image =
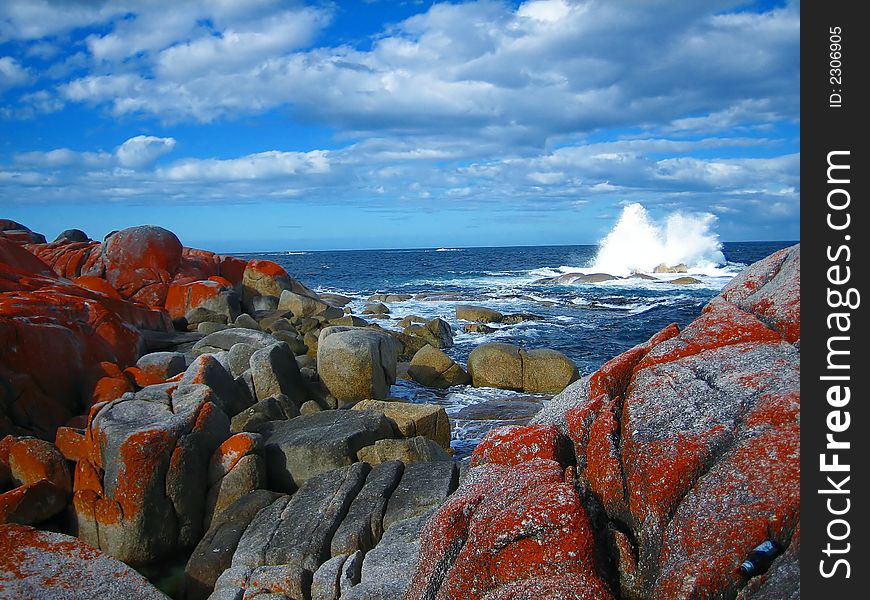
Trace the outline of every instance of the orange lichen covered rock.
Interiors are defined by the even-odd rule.
[[[144,577],[131,568],[73,537],[57,533],[40,531],[23,525],[0,525],[0,598],[123,598],[149,600],[166,600],[167,597],[150,584]]]
[[[627,597],[663,598],[732,597],[749,588],[736,569],[753,547],[771,538],[788,551],[799,546],[799,483],[800,353],[793,343],[799,341],[799,248],[793,246],[749,267],[704,308],[701,316],[682,330],[667,328],[646,342],[611,360],[590,377],[588,386],[570,389],[575,400],[565,412],[565,426],[576,451],[579,481],[593,494],[607,516],[607,546],[613,550],[621,593]],[[793,559],[773,563],[770,580],[791,589],[794,584]],[[784,575],[776,575],[780,564]]]
[[[67,506],[71,490],[70,474],[64,457],[53,444],[34,438],[17,438],[8,435],[0,444],[0,473],[9,481],[1,482],[10,485],[12,489],[0,494],[0,523],[34,524],[45,520],[57,514]]]
[[[800,245],[781,250],[760,261],[734,278],[722,291],[723,298],[754,314],[761,320],[782,335],[785,341],[793,343],[800,339]]]
[[[5,432],[32,433],[49,440],[54,439],[54,429],[82,411],[91,402],[95,387],[103,374],[98,366],[102,362],[130,365],[137,356],[140,336],[135,327],[166,330],[171,325],[165,313],[111,297],[104,293],[84,288],[60,278],[44,263],[22,247],[0,239],[0,374],[8,383],[8,397],[0,401]],[[120,388],[108,389],[109,383],[104,381],[96,397],[101,398],[115,394]]]
[[[577,592],[583,597],[610,598],[607,587],[598,576],[594,562],[594,541],[587,513],[574,486],[564,482],[563,468],[558,462],[537,458],[514,465],[488,463],[470,469],[461,487],[435,514],[424,528],[421,540],[421,557],[405,598],[437,597],[447,599],[480,599],[498,590],[532,588],[536,580],[559,573],[587,586]]]
[[[514,465],[537,458],[561,462],[566,448],[566,440],[554,425],[543,425],[513,426],[509,425],[492,430],[475,449],[471,458],[471,466],[477,466],[486,463],[492,463],[508,465]]]
[[[181,264],[183,248],[175,234],[163,228],[148,225],[128,228],[111,235],[103,245],[103,262],[105,266],[105,278],[124,298],[138,299],[151,306],[163,306],[169,283]]]
[[[74,502],[80,538],[125,561],[137,564],[152,562],[180,549],[191,547],[201,538],[209,461],[213,453],[229,435],[229,418],[215,405],[213,392],[205,385],[173,385],[163,384],[144,388],[135,394],[128,394],[115,401],[93,407],[85,436],[85,448],[76,470]]]
[[[171,318],[176,319],[183,317],[192,310],[198,308],[206,308],[218,314],[226,315],[227,319],[231,322],[239,315],[240,311],[239,297],[232,285],[221,277],[213,277],[212,279],[182,283],[174,282],[169,286],[165,303],[165,307]]]

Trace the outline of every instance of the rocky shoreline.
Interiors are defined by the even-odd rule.
[[[740,274],[683,332],[673,325],[581,380],[572,361],[557,351],[481,343],[463,368],[442,351],[453,344],[453,331],[445,319],[405,319],[398,330],[377,325],[400,296],[374,296],[359,316],[346,311],[347,298],[314,292],[271,261],[240,259],[184,247],[173,233],[154,226],[133,227],[96,242],[71,229],[51,244],[19,223],[0,221],[0,407],[0,532],[26,549],[0,560],[0,593],[48,598],[99,597],[111,582],[100,579],[122,561],[139,568],[178,556],[190,556],[176,598],[408,598],[595,598],[798,597],[799,499],[799,247],[782,250]],[[529,425],[495,429],[461,465],[451,458],[449,421],[443,407],[389,400],[390,387],[400,375],[434,388],[462,384],[557,395]],[[735,570],[753,547],[771,537],[783,551],[766,574],[746,580]],[[458,304],[455,313],[467,330],[538,318]],[[137,588],[132,597],[161,597],[161,593],[131,571],[115,583]],[[88,582],[77,579],[69,565],[87,560],[96,565]]]

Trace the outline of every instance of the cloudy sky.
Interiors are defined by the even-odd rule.
[[[185,244],[223,251],[595,243],[608,231],[626,203],[641,202],[657,219],[676,211],[713,213],[722,240],[793,240],[799,238],[799,2],[552,0],[456,2],[220,0],[3,0],[0,4],[0,216],[17,220],[52,238],[65,228],[78,227],[98,239],[110,230],[147,222],[175,230]]]

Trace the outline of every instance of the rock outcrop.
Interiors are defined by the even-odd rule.
[[[468,371],[474,385],[478,387],[491,387],[536,393],[558,393],[578,378],[578,371],[576,365],[562,353],[548,349],[536,349],[527,351],[511,344],[499,343],[488,343],[476,347],[468,357]]]

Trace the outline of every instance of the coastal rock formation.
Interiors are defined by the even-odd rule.
[[[386,397],[390,387],[396,380],[397,349],[390,335],[369,329],[338,327],[327,327],[320,332],[317,354],[318,375],[331,395],[341,403],[351,403],[369,398],[382,399]]]
[[[39,531],[25,525],[0,525],[0,597],[9,598],[62,599],[83,598],[123,598],[147,600],[168,600],[166,596],[133,569],[73,537],[58,533]]]
[[[171,326],[165,313],[81,287],[57,276],[46,264],[18,244],[0,238],[0,378],[4,383],[0,387],[0,433],[32,434],[53,441],[56,428],[83,411],[99,396],[98,385],[106,375],[107,365],[113,365],[112,372],[124,380],[122,369],[133,364],[137,358],[140,338],[137,328],[168,330]]]
[[[450,348],[454,345],[452,328],[446,321],[440,318],[436,318],[423,324],[414,325],[414,324],[407,326],[404,330],[404,334],[415,336],[421,339],[431,346],[439,349]]]
[[[480,306],[472,305],[464,305],[460,304],[455,306],[456,316],[458,320],[470,321],[480,323],[500,323],[505,315],[495,310]]]
[[[476,347],[468,357],[468,372],[472,379],[473,385],[479,387],[491,387],[536,393],[558,393],[579,377],[576,365],[562,353],[548,349],[538,349],[526,351],[514,345],[502,343],[488,343]]]
[[[203,535],[209,462],[214,452],[229,435],[229,419],[219,407],[215,393],[205,385],[163,385],[146,387],[136,394],[127,394],[115,401],[95,406],[91,411],[85,437],[85,457],[76,464],[74,505],[80,538],[119,559],[132,564],[144,564],[160,559],[177,550],[193,547]]]
[[[671,325],[647,342],[609,361],[584,384],[573,386],[553,404],[567,410],[563,427],[574,443],[580,483],[598,500],[610,522],[605,529],[609,544],[616,550],[618,587],[625,597],[705,597],[736,594],[746,583],[736,569],[752,548],[769,538],[786,550],[799,542],[799,349],[799,246],[780,251],[749,268],[704,309],[702,316],[681,331]],[[771,567],[770,578],[792,566],[788,551]],[[787,596],[796,579],[783,576],[781,596]],[[553,411],[544,411],[536,420],[560,423]]]
[[[464,385],[469,383],[471,379],[464,369],[443,352],[428,344],[415,353],[408,369],[408,374],[417,382],[428,387],[445,388],[455,385]]]

